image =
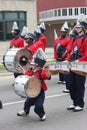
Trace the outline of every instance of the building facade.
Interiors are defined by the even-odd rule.
[[[62,0],[37,0],[37,11],[38,23],[42,22],[44,21],[46,25],[46,34],[48,41],[48,46],[53,46],[54,36],[54,28],[59,36],[60,34],[60,29],[62,25],[65,21],[68,21],[68,24],[70,28],[74,28],[73,27],[76,23],[76,21],[78,17],[79,14],[84,13],[86,16],[87,14],[87,0],[76,0],[78,1],[74,0],[73,1],[71,0],[66,0],[68,1]]]
[[[16,21],[20,30],[21,31],[23,27],[23,26],[27,26],[30,32],[33,32],[36,27],[37,23],[36,7],[36,0],[0,0],[0,41],[4,41],[12,39],[11,38],[11,32],[12,26],[14,21]]]

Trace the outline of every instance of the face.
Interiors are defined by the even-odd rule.
[[[76,27],[76,30],[78,34],[82,32],[82,27]]]
[[[26,43],[31,44],[32,40],[33,39],[27,38],[25,40]]]

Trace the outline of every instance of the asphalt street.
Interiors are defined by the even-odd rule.
[[[57,85],[58,75],[52,76],[52,78],[50,81],[46,81],[47,85],[48,85],[48,89],[46,92],[46,98],[44,106],[45,108],[46,114],[47,116],[46,121],[42,122],[40,122],[38,116],[33,112],[34,107],[31,108],[30,114],[26,117],[19,117],[17,116],[17,112],[23,109],[23,106],[25,98],[22,98],[19,96],[14,92],[12,84],[14,80],[14,78],[12,74],[7,73],[7,75],[3,73],[3,75],[0,75],[0,99],[2,100],[3,104],[3,109],[0,110],[0,130],[39,130],[87,130],[87,123],[86,125],[87,117],[87,83],[86,83],[85,102],[85,107],[83,111],[79,112],[68,111],[66,108],[72,103],[69,95],[62,92],[66,85],[58,84]]]

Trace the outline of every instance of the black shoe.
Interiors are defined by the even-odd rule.
[[[0,103],[0,109],[4,108],[3,107],[1,100]]]
[[[82,107],[78,106],[76,106],[73,111],[76,112],[82,111],[84,109]]]

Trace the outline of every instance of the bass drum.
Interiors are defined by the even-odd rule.
[[[41,81],[37,78],[33,76],[31,77],[30,77],[25,87],[25,92],[27,96],[27,97],[34,98],[38,96],[41,90]]]
[[[15,92],[18,96],[25,97],[26,97],[25,88],[25,84],[26,86],[28,79],[29,81],[29,76],[21,75],[20,75],[16,78],[15,79],[13,84],[13,88]]]
[[[11,48],[10,50],[9,48],[3,57],[3,63],[6,69],[11,72],[19,72],[20,73],[19,63],[22,67],[23,66],[24,69],[27,70],[29,69],[30,61],[32,59],[32,55],[30,51],[26,49],[22,48]]]
[[[13,88],[16,94],[22,97],[27,97],[34,98],[38,96],[41,90],[41,83],[39,79],[35,77],[32,76],[32,77],[27,76],[23,75],[18,76],[16,79],[15,79],[13,84]]]

